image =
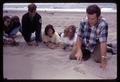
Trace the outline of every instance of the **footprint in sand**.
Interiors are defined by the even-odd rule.
[[[79,73],[85,74],[85,71],[81,69],[79,68],[81,67],[75,67],[72,69],[76,71],[77,72],[81,72]]]

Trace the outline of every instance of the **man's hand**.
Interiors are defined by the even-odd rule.
[[[82,57],[83,55],[81,51],[78,51],[75,55],[75,56],[77,59],[78,62],[80,59],[80,63],[82,61]]]
[[[104,57],[103,56],[101,62],[100,67],[104,69],[102,70],[105,70],[107,66],[107,59]]]
[[[100,42],[100,47],[101,59],[101,63],[100,67],[104,69],[102,70],[105,70],[107,66],[107,46],[106,42],[102,42],[101,44]]]

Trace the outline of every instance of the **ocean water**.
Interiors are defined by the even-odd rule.
[[[74,11],[72,12],[76,11],[80,12],[79,11],[85,12],[86,8],[90,5],[92,4],[96,4],[100,7],[102,11],[107,12],[117,12],[117,4],[113,3],[35,3],[37,6],[37,10],[40,11],[38,10],[43,11]],[[27,10],[27,6],[31,3],[4,3],[3,6],[3,11],[8,10],[13,10],[24,11],[25,10],[26,11]]]

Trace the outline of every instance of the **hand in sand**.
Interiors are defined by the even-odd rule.
[[[81,53],[83,52],[77,52],[75,55],[75,56],[77,59],[78,62],[79,60],[81,64],[83,54]]]
[[[104,69],[102,70],[106,70],[107,64],[107,59],[106,58],[102,58],[102,60],[100,66],[102,68]]]

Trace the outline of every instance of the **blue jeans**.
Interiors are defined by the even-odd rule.
[[[10,32],[9,36],[11,37],[15,37],[20,28],[20,27],[21,26],[17,27]]]

